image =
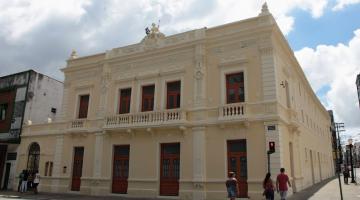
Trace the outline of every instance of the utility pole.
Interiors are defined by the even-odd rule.
[[[344,124],[345,123],[335,123],[335,128],[336,130],[338,143],[336,151],[340,151],[340,154],[337,161],[337,166],[338,170],[337,171],[339,183],[340,192],[341,200],[343,200],[343,198],[341,182],[340,176],[342,159],[342,151],[340,139],[340,132],[345,131]]]

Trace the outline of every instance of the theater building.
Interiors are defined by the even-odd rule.
[[[270,169],[274,177],[281,167],[285,167],[293,185],[291,192],[299,191],[334,175],[329,115],[312,90],[291,49],[265,4],[259,16],[211,28],[202,28],[169,36],[163,35],[154,23],[140,43],[118,48],[94,55],[78,57],[74,51],[63,70],[65,77],[61,120],[52,123],[28,125],[24,127],[20,153],[28,156],[31,145],[40,145],[39,171],[42,176],[40,190],[51,192],[76,192],[94,195],[120,195],[132,197],[145,197],[174,196],[180,199],[224,199],[226,195],[225,181],[229,171],[234,171],[239,181],[240,197],[262,198],[262,181],[267,171],[267,151],[269,142],[275,142],[275,153],[271,154]],[[22,155],[17,170],[26,169],[28,158]]]
[[[11,189],[13,184],[17,185],[17,181],[15,181],[16,171],[16,162],[20,154],[17,153],[21,138],[23,124],[40,123],[46,123],[49,121],[56,120],[57,114],[61,106],[61,100],[63,88],[63,83],[47,76],[29,69],[28,71],[21,72],[0,77],[0,182],[1,189]],[[36,163],[37,156],[33,156],[34,160],[29,162],[30,165]],[[28,158],[28,156],[22,155]]]

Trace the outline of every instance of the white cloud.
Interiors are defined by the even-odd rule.
[[[337,0],[336,5],[331,9],[335,11],[341,10],[347,6],[350,5],[360,3],[360,0]]]
[[[294,53],[295,54],[304,70],[314,90],[318,90],[324,86],[330,86],[330,90],[326,94],[325,98],[328,105],[328,109],[334,110],[335,118],[336,122],[344,122],[349,131],[353,134],[360,133],[360,110],[357,98],[357,94],[355,82],[357,73],[360,73],[360,47],[360,29],[354,31],[354,37],[346,44],[339,43],[335,46],[329,45],[320,45],[315,48],[317,49],[304,48]]]
[[[91,26],[83,30],[84,39],[92,39],[98,37],[97,32],[101,34],[124,19],[131,20],[133,24],[139,24],[146,26],[144,22],[161,20],[165,31],[170,31],[170,33],[207,26],[214,26],[255,16],[260,12],[262,1],[215,0],[142,0],[134,1],[126,0],[122,1],[114,0],[99,0],[95,1],[85,0],[65,0],[59,1],[45,0],[14,0],[12,1],[0,1],[0,34],[9,42],[14,43],[18,40],[24,39],[23,36],[45,23],[57,18],[58,19],[67,20],[71,23],[86,23],[82,17],[98,22],[95,27]],[[278,20],[279,25],[285,34],[289,33],[293,28],[294,20],[289,14],[293,9],[301,9],[310,12],[314,18],[322,15],[328,0],[294,0],[290,1],[284,0],[269,0],[268,3],[270,10]],[[100,11],[102,15],[95,14]],[[95,15],[96,19],[90,19]]]
[[[69,0],[55,1],[33,0],[29,1],[25,0],[18,0],[14,1],[0,1],[0,22],[1,26],[0,33],[6,37],[10,41],[16,40],[28,32],[35,28],[40,24],[49,19],[56,16],[66,19],[75,19],[79,17],[85,13],[83,7],[90,4],[90,0],[79,0],[75,1]]]

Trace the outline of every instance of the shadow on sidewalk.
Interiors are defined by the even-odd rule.
[[[338,178],[339,177],[335,176],[330,178],[329,178],[320,182],[301,191],[293,194],[292,196],[287,199],[289,200],[303,200],[308,199],[312,196],[324,186],[331,181]]]

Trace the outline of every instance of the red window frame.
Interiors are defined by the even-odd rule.
[[[120,89],[119,106],[119,108],[118,113],[121,114],[130,113],[131,96],[131,88]]]
[[[142,112],[149,111],[153,111],[154,107],[154,98],[155,86],[154,84],[152,85],[142,86]]]
[[[245,101],[245,97],[244,78],[244,73],[242,72],[237,72],[239,73],[227,74],[226,77],[226,100],[227,104],[234,103],[243,102]],[[230,93],[233,93],[234,97],[231,97],[232,94]]]
[[[90,96],[88,94],[86,95],[81,95],[79,99],[79,109],[78,118],[80,119],[87,118],[88,111],[89,101]]]
[[[166,108],[169,109],[171,109],[180,108],[180,104],[181,90],[181,81],[173,81],[167,83],[167,104]]]

